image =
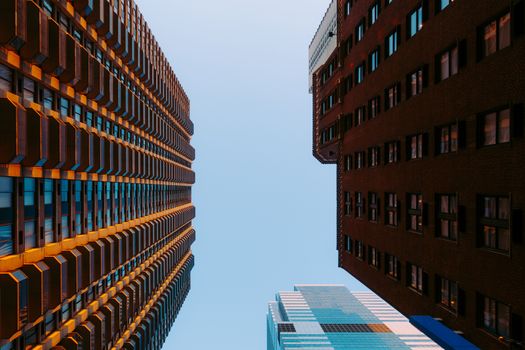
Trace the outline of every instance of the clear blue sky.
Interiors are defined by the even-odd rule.
[[[198,212],[196,220],[197,240],[193,247],[197,262],[192,274],[192,289],[165,344],[165,349],[202,350],[206,349],[231,350],[266,350],[266,318],[267,304],[278,290],[291,290],[294,283],[343,283],[353,290],[365,288],[348,274],[337,267],[335,195],[335,166],[322,165],[313,158],[311,148],[311,97],[308,93],[308,46],[329,4],[329,0],[198,0],[136,0],[191,100],[191,115],[196,127],[193,143],[198,155],[194,167],[198,178],[192,195]]]

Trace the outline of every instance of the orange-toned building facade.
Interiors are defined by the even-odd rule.
[[[190,247],[196,236],[191,222],[196,213],[191,200],[191,187],[196,177],[191,167],[195,154],[190,142],[193,131],[188,98],[133,0],[1,0],[0,5],[0,349],[160,349],[190,288],[190,273],[194,262]]]
[[[463,332],[464,337],[483,349],[522,348],[525,329],[525,254],[522,212],[525,208],[525,141],[524,137],[525,69],[525,5],[523,0],[502,1],[484,0],[338,0],[337,31],[337,48],[313,75],[313,153],[320,162],[337,164],[338,231],[337,242],[339,265],[407,316],[425,314],[441,319],[449,328]]]

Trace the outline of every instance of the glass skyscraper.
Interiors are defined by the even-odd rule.
[[[349,349],[412,349],[425,350],[442,349],[439,345],[411,324],[408,319],[372,292],[350,292],[344,285],[295,285],[293,292],[279,292],[276,296],[276,301],[270,302],[267,317],[267,350],[304,349],[330,350]]]

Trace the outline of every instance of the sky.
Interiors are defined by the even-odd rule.
[[[136,0],[156,38],[173,67],[191,101],[191,117],[196,126],[192,142],[198,156],[194,164],[197,179],[193,191],[193,201],[197,209],[197,216],[194,222],[198,238],[192,247],[197,262],[192,274],[192,287],[163,349],[206,350],[259,350],[266,349],[266,320],[267,304],[279,290],[292,290],[295,283],[343,283],[353,290],[365,290],[364,286],[337,266],[336,235],[336,173],[334,165],[322,165],[312,155],[311,131],[312,123],[311,96],[308,92],[308,46],[329,4],[330,0],[198,0]]]

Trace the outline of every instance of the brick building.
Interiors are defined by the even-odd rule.
[[[0,349],[160,349],[189,290],[193,257],[190,247],[196,236],[191,223],[196,211],[191,202],[194,150],[190,144],[193,126],[189,116],[189,100],[133,0],[1,0],[0,8]]]
[[[465,337],[484,349],[519,348],[523,339],[525,310],[525,248],[523,244],[522,212],[525,208],[525,144],[524,135],[525,70],[524,1],[456,0],[338,0],[337,47],[326,61],[313,75],[313,154],[322,163],[337,164],[338,224],[337,244],[340,265],[404,314],[428,314],[441,319],[449,327],[463,332]]]

